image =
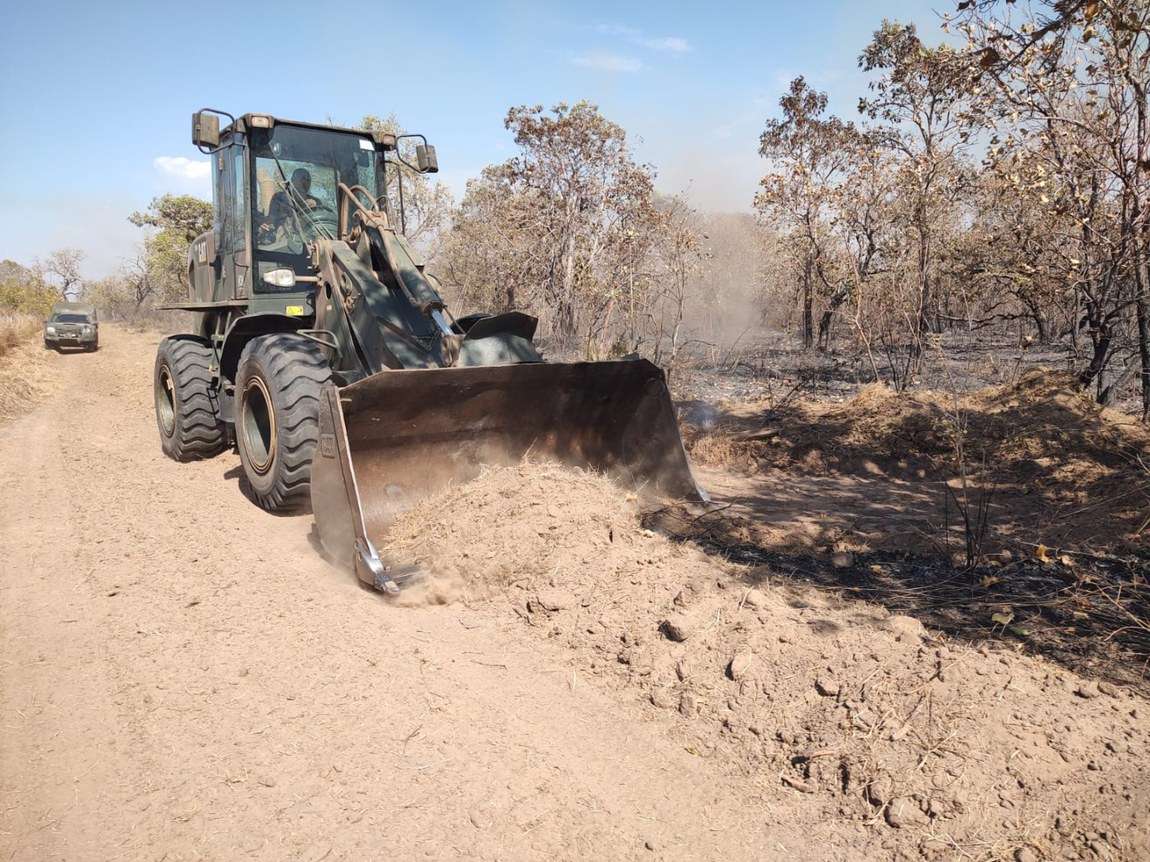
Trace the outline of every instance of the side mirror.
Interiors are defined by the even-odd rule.
[[[422,173],[438,173],[438,165],[435,147],[428,144],[422,144],[416,146],[416,158],[418,170]]]
[[[220,137],[219,118],[216,114],[203,111],[193,113],[192,122],[192,144],[200,148],[216,149],[220,144]]]

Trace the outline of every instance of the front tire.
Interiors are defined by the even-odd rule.
[[[212,350],[203,339],[185,335],[166,338],[158,346],[154,375],[154,396],[157,422],[164,454],[176,461],[185,462],[210,458],[222,452],[226,447],[227,438],[225,426],[220,416],[218,398],[211,380]]]
[[[316,342],[295,333],[276,333],[251,339],[241,354],[236,377],[236,433],[237,445],[248,482],[259,504],[268,511],[282,513],[306,511],[310,505],[310,483],[312,458],[318,437],[318,423],[321,389],[330,380],[331,372],[326,355]]]

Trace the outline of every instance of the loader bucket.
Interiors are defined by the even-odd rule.
[[[662,371],[644,359],[562,364],[546,363],[385,371],[340,389],[329,383],[321,400],[319,440],[312,466],[311,493],[318,536],[328,556],[337,564],[353,567],[362,582],[391,593],[396,590],[393,576],[378,558],[374,547],[393,519],[421,497],[450,483],[473,478],[484,464],[514,464],[527,456],[600,470],[631,486],[675,498],[705,499],[691,473]]]

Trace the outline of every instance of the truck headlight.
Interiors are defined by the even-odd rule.
[[[46,333],[50,335],[56,335],[56,330],[54,326],[46,326]]]

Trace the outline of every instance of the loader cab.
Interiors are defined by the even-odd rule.
[[[311,274],[309,247],[318,238],[337,238],[338,230],[339,184],[364,187],[374,195],[382,194],[380,158],[372,138],[365,133],[277,121],[269,128],[250,128],[248,138],[251,184],[250,206],[253,231],[254,291],[263,295],[290,292],[298,289],[268,274],[287,269],[304,278]]]
[[[369,132],[278,120],[269,116],[249,114],[231,122],[218,136],[218,143],[210,149],[212,162],[214,228],[210,237],[198,239],[193,248],[193,286],[199,300],[245,300],[251,312],[269,311],[304,317],[310,313],[311,271],[309,246],[319,237],[335,238],[338,231],[338,183],[361,187],[382,198],[386,190],[383,158]],[[198,256],[213,266],[194,266]]]

